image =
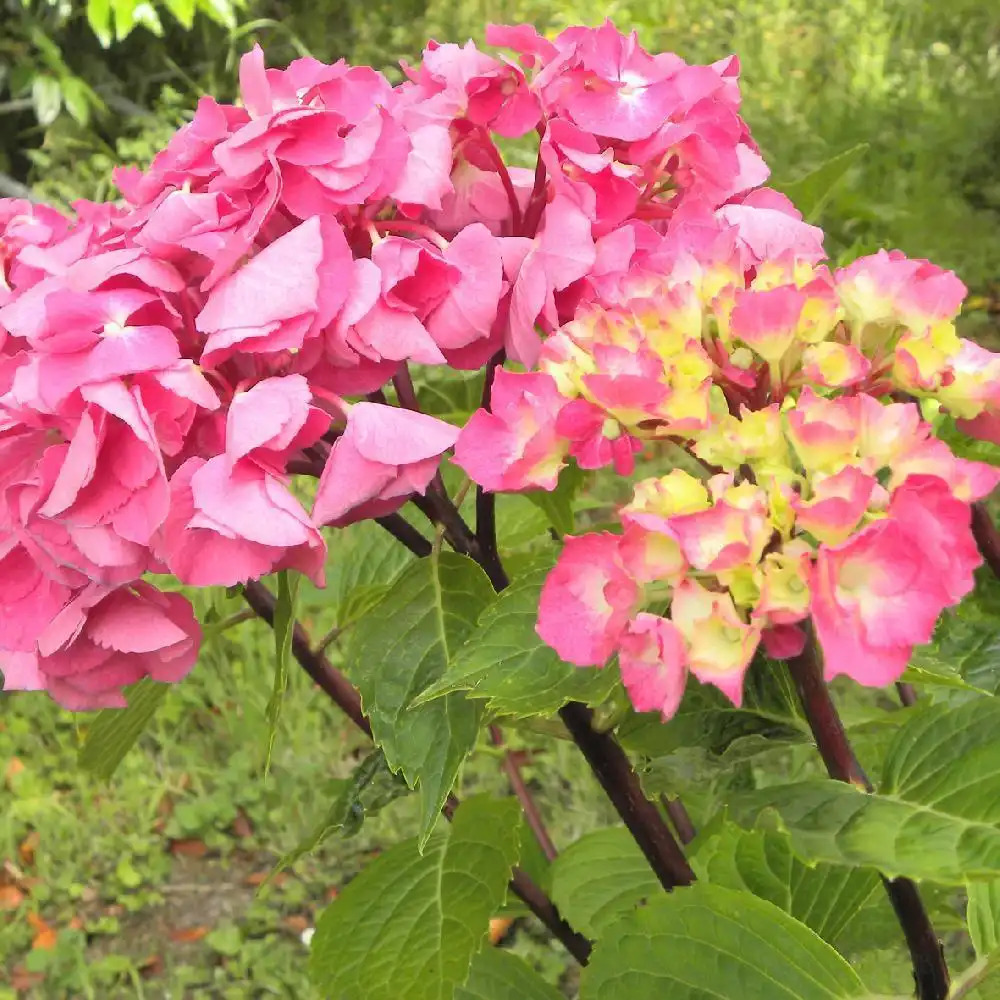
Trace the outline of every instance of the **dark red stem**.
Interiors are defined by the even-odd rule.
[[[810,638],[802,654],[789,661],[789,668],[808,722],[829,775],[833,779],[853,785],[869,793],[874,789],[855,756],[825,681],[814,643]],[[914,882],[907,878],[888,879],[883,876],[883,883],[906,940],[912,963],[917,997],[921,1000],[945,1000],[949,991],[949,975],[942,947]]]
[[[973,535],[985,562],[996,577],[1000,580],[1000,536],[987,509],[981,501],[972,505],[972,514],[971,527]]]

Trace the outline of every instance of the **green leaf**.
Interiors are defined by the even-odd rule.
[[[471,699],[486,699],[488,710],[499,714],[523,717],[553,713],[570,700],[594,704],[606,697],[617,681],[617,671],[579,668],[563,661],[538,636],[535,630],[540,591],[548,572],[548,566],[537,566],[517,579],[494,600],[480,617],[476,628],[457,651],[447,672],[421,693],[420,703],[428,704],[455,691],[466,691]]]
[[[869,795],[849,785],[828,781],[809,781],[774,787],[734,798],[734,815],[745,826],[764,810],[773,809],[791,836],[795,851],[806,860],[875,867],[888,876],[901,875],[953,884],[1000,875],[1000,744],[995,737],[1000,728],[1000,702],[992,698],[979,698],[956,707],[937,705],[916,710],[895,735],[887,752],[879,794]]]
[[[235,10],[237,4],[230,0],[197,0],[198,8],[217,23],[231,31],[235,29],[237,24]]]
[[[268,877],[268,881],[278,873],[314,851],[333,834],[338,832],[346,838],[359,832],[368,816],[377,814],[384,807],[410,791],[401,776],[392,772],[380,747],[372,751],[354,770],[350,778],[340,784],[340,791],[328,809],[322,821],[304,841],[291,851],[281,857]]]
[[[273,627],[276,654],[274,683],[272,693],[266,707],[265,717],[268,725],[268,730],[265,763],[265,777],[268,773],[282,707],[288,683],[288,664],[295,624],[295,600],[300,576],[284,569],[277,574],[278,586]]]
[[[90,727],[84,744],[79,755],[80,766],[102,778],[109,779],[144,730],[168,691],[169,685],[154,682],[148,676],[126,690],[127,707],[123,709],[104,709],[99,712]]]
[[[90,117],[90,104],[89,89],[83,81],[73,76],[66,76],[61,79],[62,98],[68,112],[75,121],[82,126],[86,126]]]
[[[869,148],[868,143],[860,143],[838,154],[797,180],[783,185],[779,189],[792,200],[807,222],[815,222],[833,195],[837,186],[851,169],[865,157]]]
[[[481,710],[461,694],[451,694],[427,704],[413,705],[414,699],[444,674],[453,655],[472,631],[478,617],[494,594],[486,574],[471,560],[453,553],[442,553],[413,563],[395,582],[389,592],[354,626],[345,656],[346,670],[358,688],[377,743],[384,749],[390,768],[401,770],[411,787],[419,786],[422,805],[421,842],[427,838],[455,780],[460,765],[477,741]]]
[[[817,935],[773,905],[748,893],[700,883],[661,895],[608,927],[598,942],[582,978],[580,1000],[636,1000],[640,998],[665,997],[675,1000],[857,1000],[869,994],[847,962]]]
[[[190,30],[193,25],[196,8],[196,0],[164,0],[165,5],[171,13],[186,30]]]
[[[723,823],[717,832],[705,831],[698,840],[690,860],[698,878],[712,884],[749,892],[770,902],[813,930],[826,941],[832,944],[880,884],[877,873],[871,870],[823,863],[810,868],[793,855],[788,835],[775,831],[745,830],[731,823]]]
[[[533,503],[544,512],[553,528],[561,537],[574,532],[575,523],[574,501],[585,479],[584,473],[574,464],[566,466],[560,473],[556,488],[552,491],[534,491],[524,494],[525,498]]]
[[[467,801],[457,809],[451,828],[435,831],[421,853],[416,839],[405,841],[381,855],[352,881],[320,917],[311,946],[310,969],[315,985],[332,1000],[447,1000],[469,975],[470,960],[482,948],[490,920],[503,901],[512,866],[517,862],[520,810],[516,801],[479,798]]]
[[[643,900],[657,895],[662,889],[648,862],[625,827],[612,827],[585,834],[557,857],[552,865],[552,899],[563,915],[577,930],[591,938],[600,938],[610,924],[633,909]]]
[[[1000,878],[985,881],[969,883],[967,887],[968,897],[967,921],[970,936],[977,956],[983,958],[1000,947]]]
[[[451,369],[442,369],[435,366],[414,369],[414,385],[423,411],[453,424],[464,425],[472,413],[479,408],[482,397],[484,377],[481,371],[473,373],[461,373]]]
[[[59,81],[54,77],[44,74],[38,74],[32,82],[32,99],[35,115],[40,125],[47,126],[53,123],[58,116],[62,105],[62,92]]]
[[[546,982],[518,956],[508,951],[497,948],[485,948],[473,960],[468,981],[454,993],[454,1000],[563,1000],[563,996],[557,989]]]

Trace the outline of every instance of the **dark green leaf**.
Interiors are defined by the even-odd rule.
[[[648,862],[625,827],[613,827],[586,834],[561,853],[552,864],[552,898],[563,915],[577,930],[591,938],[599,939],[608,926],[623,915],[631,911],[643,900],[658,895],[662,889]]]
[[[453,655],[474,628],[477,617],[494,595],[485,573],[471,560],[448,552],[413,563],[395,582],[389,592],[353,627],[345,658],[347,672],[359,689],[377,743],[384,748],[390,767],[402,771],[411,787],[419,785],[422,804],[422,840],[429,835],[465,756],[476,746],[481,710],[461,694],[453,694],[414,707],[413,700],[444,674]]]
[[[815,222],[833,195],[837,186],[851,169],[863,159],[869,148],[868,143],[860,143],[831,158],[804,176],[792,182],[784,184],[780,188],[795,204],[807,222]]]
[[[473,960],[468,981],[454,993],[454,1000],[562,1000],[562,993],[547,983],[519,957],[511,952],[496,948],[485,948]]]
[[[583,973],[580,1000],[634,1000],[665,996],[673,1000],[858,1000],[869,995],[854,971],[841,956],[809,929],[773,905],[748,893],[702,883],[661,895],[609,926],[597,943],[591,961]]]
[[[310,970],[317,987],[333,1000],[447,1000],[469,975],[470,961],[483,945],[490,919],[503,902],[511,868],[517,861],[520,811],[516,800],[471,799],[458,808],[451,828],[434,831],[421,854],[416,839],[405,841],[381,855],[350,883],[320,917],[311,946]]]
[[[109,779],[130,748],[134,745],[156,711],[169,689],[168,685],[155,682],[149,678],[145,678],[127,690],[126,698],[129,705],[123,709],[104,709],[99,712],[90,727],[79,757],[81,767],[105,779]]]
[[[575,526],[574,502],[585,478],[583,472],[574,464],[569,464],[561,471],[556,488],[552,491],[533,491],[525,494],[525,498],[533,503],[544,512],[551,526],[561,537],[574,532]]]
[[[455,655],[447,672],[423,692],[419,701],[429,704],[453,691],[466,691],[471,699],[485,699],[489,710],[501,715],[524,716],[551,714],[570,700],[593,704],[605,698],[618,679],[616,671],[579,668],[564,662],[538,636],[535,630],[540,590],[548,571],[547,566],[537,566],[516,580],[494,600],[479,618],[478,625]]]

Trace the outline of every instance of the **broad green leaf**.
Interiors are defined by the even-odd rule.
[[[53,123],[58,116],[62,105],[62,93],[59,81],[54,77],[44,74],[39,74],[34,79],[32,86],[32,99],[35,115],[40,125],[47,126]]]
[[[496,526],[499,550],[505,555],[520,549],[543,546],[554,551],[555,542],[550,535],[548,521],[544,513],[530,503],[528,497],[516,494],[498,494],[496,498]]]
[[[422,367],[414,371],[414,385],[423,411],[453,424],[464,425],[472,413],[480,407],[483,391],[483,372],[465,373],[434,367]]]
[[[734,815],[747,826],[760,811],[773,808],[792,837],[793,848],[806,860],[876,867],[888,876],[902,875],[955,884],[1000,875],[1000,740],[1000,702],[992,698],[979,698],[956,707],[937,705],[913,711],[908,722],[898,730],[887,752],[879,794],[869,795],[851,786],[829,781],[808,781],[766,789],[734,799]]]
[[[788,836],[777,831],[745,830],[731,823],[724,823],[718,831],[704,833],[690,859],[698,878],[712,884],[750,892],[772,903],[814,931],[826,941],[833,943],[848,923],[859,911],[879,885],[879,879],[875,871],[839,865],[821,864],[809,868],[793,855]]]
[[[525,498],[533,503],[544,512],[554,530],[562,537],[575,531],[574,501],[585,478],[584,473],[574,464],[566,466],[560,473],[556,488],[552,491],[539,490],[526,493]]]
[[[362,521],[331,533],[329,537],[330,558],[327,573],[327,587],[322,596],[323,604],[333,610],[335,624],[343,630],[365,614],[381,599],[405,568],[414,562],[414,556],[390,534],[372,521]]]
[[[454,993],[454,1000],[563,1000],[563,995],[554,987],[545,982],[524,960],[511,952],[497,948],[486,948],[478,953],[473,960],[468,981]]]
[[[317,987],[332,1000],[449,1000],[468,976],[472,957],[482,948],[491,918],[503,902],[512,866],[517,863],[520,811],[516,800],[474,799],[461,804],[449,829],[435,830],[421,853],[415,838],[387,850],[350,882],[319,919],[311,946],[310,971]]]
[[[970,937],[978,957],[982,958],[1000,947],[1000,879],[991,879],[986,881],[972,882],[967,886],[968,898],[967,920]]]
[[[454,691],[466,691],[469,698],[486,700],[488,710],[502,715],[525,716],[550,714],[569,701],[581,701],[591,704],[602,701],[617,681],[616,671],[579,668],[564,662],[538,636],[535,630],[540,590],[548,571],[545,566],[537,566],[516,580],[494,600],[480,617],[476,629],[468,635],[464,644],[456,653],[447,672],[421,694],[420,701],[429,705]]]
[[[292,571],[284,570],[277,574],[278,587],[273,626],[276,659],[273,689],[265,713],[268,729],[265,762],[265,775],[268,773],[283,702],[288,682],[288,664],[295,624],[295,600],[300,576]]]
[[[855,972],[841,956],[808,928],[768,902],[748,893],[700,883],[655,897],[644,906],[609,926],[596,944],[590,963],[582,974],[580,1000],[634,1000],[666,996],[673,1000],[858,1000],[869,995]]]
[[[557,857],[552,865],[551,897],[565,918],[584,935],[597,939],[601,937],[608,926],[623,915],[633,910],[642,900],[657,896],[663,889],[645,857],[626,828],[612,827],[585,834]]]
[[[476,619],[494,595],[485,573],[470,559],[451,553],[443,553],[415,562],[397,579],[390,590],[352,629],[345,656],[346,671],[359,690],[377,742],[383,748],[391,769],[401,770],[411,787],[419,786],[422,805],[422,840],[426,839],[455,780],[460,765],[477,741],[481,710],[462,694],[452,694],[416,707],[413,700],[444,674],[452,657],[475,627]]]
[[[79,755],[79,766],[103,778],[109,779],[128,751],[134,745],[156,711],[169,689],[168,685],[155,682],[147,677],[129,688],[126,695],[127,707],[123,709],[104,709],[99,712],[89,728],[86,739]]]
[[[851,169],[863,159],[869,148],[868,143],[860,143],[834,156],[804,176],[795,181],[784,184],[780,188],[795,204],[807,222],[815,222],[831,198],[837,186]]]
[[[309,837],[279,860],[269,878],[315,850],[335,832],[347,837],[354,835],[360,830],[367,816],[373,815],[409,791],[408,787],[402,777],[390,771],[382,749],[375,749],[357,765],[349,779],[338,783],[340,790],[321,822]]]
[[[164,0],[165,6],[185,29],[190,30],[193,24],[196,8],[196,0]]]

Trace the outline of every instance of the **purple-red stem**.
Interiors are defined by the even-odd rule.
[[[476,498],[476,537],[486,560],[492,568],[493,576],[506,578],[499,556],[496,528],[496,498],[494,493],[477,485]],[[505,352],[501,350],[491,358],[486,367],[481,404],[482,409],[489,411],[491,406],[492,384],[496,371],[505,361]]]
[[[814,643],[810,637],[802,654],[789,661],[789,668],[803,708],[829,776],[835,780],[852,784],[868,793],[874,791],[871,784],[856,758],[825,681]],[[889,879],[883,876],[883,883],[904,935],[911,957],[918,1000],[945,1000],[949,991],[949,975],[942,947],[914,882],[907,878]]]

